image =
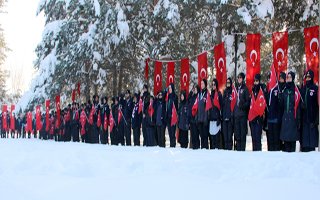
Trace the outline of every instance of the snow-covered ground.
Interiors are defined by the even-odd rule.
[[[51,141],[42,141],[34,139],[0,139],[0,199],[27,199],[38,200],[50,199],[54,200],[69,199],[84,200],[95,199],[168,199],[256,199],[318,199],[320,190],[320,152],[302,153],[262,152],[241,152],[214,150],[185,150],[178,148],[174,149],[170,148],[163,149],[157,148],[109,146],[73,143],[58,143]]]

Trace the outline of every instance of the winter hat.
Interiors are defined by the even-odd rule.
[[[308,70],[306,74],[306,76],[310,76],[310,77],[313,81],[314,76],[314,72],[312,70]]]
[[[281,78],[285,80],[286,80],[286,74],[284,72],[280,72],[279,78]]]
[[[143,88],[147,90],[148,90],[148,85],[146,84],[144,84]]]
[[[295,78],[295,73],[291,71],[287,74],[290,74],[292,78],[292,82],[294,82]]]
[[[254,76],[254,80],[258,80],[260,83],[261,79],[261,75],[259,74],[257,74]]]
[[[245,77],[245,74],[242,72],[237,75],[242,78],[244,81]]]

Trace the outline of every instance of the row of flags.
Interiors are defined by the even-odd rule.
[[[246,39],[246,82],[250,92],[254,81],[254,75],[260,73],[261,67],[261,36],[260,32],[255,34],[247,34]],[[305,49],[307,70],[311,69],[315,73],[314,80],[316,84],[318,82],[319,66],[319,26],[314,26],[312,27],[304,28],[304,43]],[[273,63],[276,74],[287,70],[288,62],[288,31],[276,32],[272,34],[273,48]],[[224,43],[223,42],[213,47],[216,72],[216,77],[218,81],[219,89],[221,92],[225,87],[227,75],[226,58]],[[190,78],[190,71],[189,58],[184,58],[180,60],[180,91],[185,90],[188,94]],[[207,52],[203,52],[197,56],[198,66],[198,83],[200,86],[201,79],[207,79],[207,69],[208,65],[207,58]],[[162,89],[162,68],[163,62],[156,60],[154,66],[154,96]],[[174,82],[174,75],[175,61],[169,61],[167,64],[167,73],[166,86]],[[148,58],[145,62],[145,79],[148,80],[149,72],[149,65],[150,59]]]

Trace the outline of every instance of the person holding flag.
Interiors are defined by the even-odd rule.
[[[141,126],[142,112],[142,108],[140,111],[139,108],[140,97],[139,93],[135,93],[133,99],[134,108],[133,109],[131,121],[133,133],[133,140],[134,146],[140,146],[140,139],[141,131],[140,133]]]
[[[72,139],[73,142],[79,142],[80,140],[79,133],[80,123],[79,125],[81,110],[79,110],[79,104],[75,102],[72,103],[71,115],[70,128]]]
[[[226,82],[226,87],[223,93],[222,102],[222,113],[221,111],[222,119],[222,130],[224,141],[224,149],[228,150],[232,150],[233,144],[233,114],[232,99],[234,98],[236,101],[236,92],[235,88],[232,84],[232,79],[229,77]]]
[[[265,85],[261,83],[261,75],[257,73],[254,77],[254,85],[252,89],[252,93],[250,109],[248,118],[251,131],[252,141],[252,145],[253,151],[261,151],[262,149],[262,145],[261,141],[262,135],[263,122],[264,114],[266,106],[266,97],[265,97],[267,93]]]
[[[148,114],[148,110],[150,95],[147,84],[144,84],[142,92],[142,95],[141,100],[143,104],[142,109],[143,116],[142,121],[142,126],[143,142],[143,146],[146,146],[146,137],[147,131],[146,127],[147,123],[146,122],[146,118]]]
[[[319,135],[318,125],[319,123],[319,115],[318,94],[318,86],[314,84],[314,73],[312,70],[308,70],[306,74],[306,83],[303,87],[301,91],[301,96],[303,100],[302,103],[302,123],[301,146],[301,150],[302,152],[306,152],[315,151],[315,148],[318,147]]]
[[[234,109],[234,127],[236,147],[234,148],[238,151],[245,151],[246,145],[246,138],[248,131],[247,123],[248,119],[248,112],[250,105],[250,96],[249,91],[245,83],[245,74],[241,72],[237,77],[237,82],[238,84],[236,90],[237,88],[237,98]]]
[[[187,148],[188,146],[189,141],[188,132],[189,128],[188,113],[188,106],[186,96],[186,91],[183,90],[181,93],[180,98],[180,103],[178,111],[178,125],[179,131],[178,138],[177,138],[182,148]]]
[[[178,108],[178,100],[177,96],[175,92],[175,88],[173,83],[171,83],[168,87],[167,91],[168,93],[168,99],[166,103],[166,122],[169,135],[170,143],[170,147],[176,147],[176,134],[175,136],[176,130],[176,125],[171,125],[172,113],[172,108],[174,103],[175,108]]]
[[[294,82],[295,77],[295,73],[291,71],[287,75],[286,83],[286,87],[283,94],[282,104],[284,108],[284,112],[282,117],[282,121],[280,135],[280,139],[283,141],[284,145],[284,149],[282,149],[286,152],[295,152],[296,148],[296,142],[299,138],[300,122],[300,100],[301,98],[300,93]]]
[[[154,101],[154,97],[152,96],[150,96],[149,103],[147,110],[148,115],[147,113],[145,120],[146,118],[146,126],[147,132],[145,140],[146,140],[146,145],[147,147],[152,146],[156,146],[155,139],[155,116]]]
[[[160,91],[157,96],[156,100],[155,101],[155,105],[156,127],[155,134],[157,145],[160,147],[165,147],[165,138],[166,120],[166,106],[165,98],[163,98],[163,93]]]
[[[119,108],[119,104],[118,97],[113,97],[112,100],[111,110],[113,119],[110,119],[110,133],[111,145],[118,145],[119,143],[118,123],[118,119],[119,115],[118,116]],[[111,126],[112,126],[112,130],[111,131]],[[112,122],[112,125],[111,124]]]
[[[197,121],[197,125],[199,129],[200,137],[200,145],[203,150],[203,148],[207,149],[209,148],[208,141],[209,131],[209,127],[208,112],[212,107],[210,96],[210,95],[207,89],[207,81],[206,79],[202,79],[201,82],[201,91],[198,95],[197,108],[198,106],[196,117]],[[211,103],[211,107],[210,105]]]
[[[197,111],[198,107],[198,95],[200,91],[200,87],[198,85],[194,85],[192,89],[189,94],[188,101],[188,120],[190,125],[191,137],[190,147],[192,147],[192,149],[199,149],[200,147],[199,130],[197,125],[196,116]]]
[[[130,90],[127,90],[125,94],[125,98],[124,102],[123,113],[125,121],[124,128],[124,133],[126,146],[131,146],[131,120],[130,120],[132,115],[133,109],[133,103]]]
[[[100,117],[101,121],[100,136],[100,142],[103,144],[109,144],[108,124],[109,118],[108,120],[110,113],[110,109],[108,103],[108,99],[105,95],[105,97],[101,98],[101,108]]]
[[[221,111],[222,99],[222,95],[220,91],[218,89],[218,81],[217,79],[213,79],[212,84],[212,88],[210,97],[209,101],[213,102],[212,108],[209,111],[209,115],[210,127],[209,131],[210,149],[222,149],[222,145],[221,145],[223,142],[221,132]]]

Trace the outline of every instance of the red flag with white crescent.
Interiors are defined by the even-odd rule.
[[[166,87],[167,87],[172,83],[174,83],[174,73],[175,63],[173,62],[168,62],[167,65],[167,74]]]
[[[214,55],[216,70],[216,80],[217,78],[219,88],[218,89],[221,93],[225,87],[227,78],[226,57],[224,45],[223,41],[222,43],[214,47]]]
[[[254,109],[255,99],[254,100],[254,96],[252,93],[251,98],[250,107],[248,115],[248,120],[251,121],[257,116],[258,116]]]
[[[103,127],[105,132],[107,130],[108,126],[108,120],[106,112],[104,114],[104,126]]]
[[[36,108],[36,131],[38,131],[42,128],[41,119],[41,111],[40,110],[41,106],[39,105],[37,105]]]
[[[206,102],[205,111],[207,111],[211,109],[212,107],[212,101],[210,95],[210,93],[207,89]]]
[[[267,87],[269,92],[275,88],[278,84],[277,76],[276,73],[274,65],[272,63],[271,69],[270,78],[267,84]]]
[[[87,119],[86,114],[83,108],[80,115],[80,123],[81,127],[80,134],[82,135],[86,134],[85,129],[86,121]]]
[[[72,102],[75,102],[76,92],[76,90],[72,90]]]
[[[305,28],[304,31],[305,42],[304,40],[305,46],[306,62],[307,70],[311,69],[314,73],[314,82],[318,84],[319,74],[319,30],[319,26],[314,26],[313,27]]]
[[[255,101],[255,106],[254,110],[255,109],[257,114],[260,116],[262,116],[264,113],[266,106],[266,102],[264,94],[262,88],[260,88],[258,95]]]
[[[286,31],[284,32],[277,32],[273,33],[272,37],[273,43],[273,61],[277,75],[281,72],[283,72],[287,70],[288,60],[288,32]]]
[[[163,90],[162,89],[162,62],[156,61],[155,62],[154,79],[154,95],[157,95],[159,91]]]
[[[295,86],[295,98],[294,113],[296,119],[297,109],[298,107],[300,102],[301,96],[300,92],[297,86]]]
[[[214,93],[214,98],[213,105],[219,109],[220,110],[221,109],[219,99],[218,91],[217,89]]]
[[[122,113],[122,111],[120,107],[118,109],[118,123],[119,125],[121,121],[123,116]]]
[[[142,97],[140,97],[139,101],[138,114],[140,114],[142,112],[143,108],[143,104]]]
[[[198,108],[198,97],[197,97],[192,107],[192,116],[195,116],[197,114]]]
[[[190,74],[189,58],[184,58],[182,59],[181,60],[181,70],[180,79],[180,91],[186,91],[186,97],[188,97],[189,91]]]
[[[27,114],[27,118],[26,131],[28,132],[32,132],[32,113],[29,111]]]
[[[246,49],[246,83],[250,93],[252,92],[252,89],[254,81],[254,77],[256,74],[260,74],[260,68],[261,70],[260,63],[260,47],[261,35],[259,34],[247,34]]]
[[[13,115],[13,111],[15,110],[15,106],[13,103],[11,106],[10,122],[10,127],[11,131],[15,131],[15,119]]]
[[[50,127],[49,116],[50,100],[49,99],[45,101],[46,116],[46,131],[49,131]]]
[[[8,129],[7,118],[7,105],[3,105],[2,110],[2,126],[4,130],[7,130]]]
[[[93,104],[89,115],[89,119],[88,120],[89,124],[93,125],[93,117],[95,112],[95,108]]]
[[[97,123],[97,127],[100,127],[101,126],[101,122],[100,109],[98,113]]]
[[[238,95],[237,91],[234,85],[232,85],[232,94],[230,104],[231,112],[233,112],[237,101]]]
[[[150,101],[148,109],[148,113],[150,117],[152,117],[154,113],[153,102],[153,101],[151,98]]]
[[[77,87],[78,98],[80,98],[80,90],[81,92],[80,87],[80,82],[78,82]]]
[[[178,120],[177,110],[176,109],[174,104],[173,102],[172,111],[171,122],[171,126],[173,126],[177,124]]]
[[[60,95],[57,95],[55,99],[56,106],[57,118],[57,126],[60,127],[60,120],[61,122],[60,115]]]
[[[200,87],[201,83],[202,78],[203,79],[207,79],[207,65],[208,67],[207,58],[207,52],[202,52],[204,53],[199,54],[197,58],[198,60],[198,84]]]

